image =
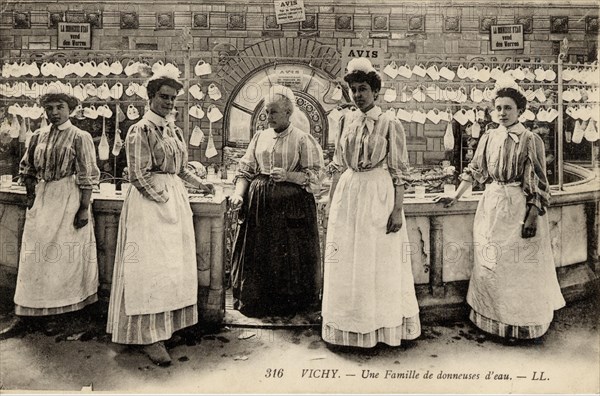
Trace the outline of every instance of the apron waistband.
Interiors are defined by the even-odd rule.
[[[498,181],[492,181],[491,185],[492,184],[495,184],[503,186],[521,186],[521,182],[517,181],[508,182]]]
[[[353,172],[357,173],[361,173],[368,172],[380,169],[383,169],[383,166],[381,165],[377,166],[372,168],[360,169],[347,168]]]

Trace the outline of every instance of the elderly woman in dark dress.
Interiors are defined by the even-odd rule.
[[[172,114],[176,97],[183,86],[176,78],[165,76],[149,79],[147,86],[149,109],[140,121],[130,127],[125,140],[130,186],[126,194],[120,219],[118,239],[108,317],[107,332],[112,334],[112,341],[116,343],[139,345],[154,363],[161,365],[170,365],[171,359],[163,341],[169,339],[175,331],[198,323],[197,302],[197,271],[195,237],[189,198],[182,179],[203,191],[215,192],[211,185],[206,185],[187,168],[187,148],[181,129],[175,126]]]
[[[323,165],[322,151],[317,141],[308,133],[291,124],[290,119],[295,107],[295,96],[289,88],[276,85],[271,88],[267,99],[266,110],[270,128],[256,132],[239,164],[239,170],[235,180],[236,190],[231,199],[234,208],[242,207],[242,222],[239,228],[232,259],[232,275],[234,307],[247,316],[290,315],[313,308],[318,301],[319,286],[315,280],[320,267],[320,255],[315,200],[313,194],[319,192]]]

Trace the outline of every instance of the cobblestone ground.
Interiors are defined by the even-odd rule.
[[[394,348],[381,346],[368,350],[351,350],[328,347],[321,339],[318,328],[260,329],[225,327],[214,329],[196,329],[178,334],[167,344],[174,362],[166,368],[155,366],[137,350],[125,346],[112,344],[104,331],[105,317],[101,307],[92,307],[77,315],[67,316],[52,326],[45,324],[31,324],[16,336],[0,341],[0,374],[2,393],[18,390],[71,391],[90,390],[116,392],[202,393],[235,392],[285,393],[289,392],[312,393],[336,392],[351,393],[529,393],[599,393],[600,341],[598,327],[600,298],[597,294],[588,299],[571,304],[558,312],[550,329],[541,342],[518,345],[507,345],[480,332],[467,321],[454,323],[424,326],[421,338]],[[3,296],[4,312],[10,309],[10,299]]]

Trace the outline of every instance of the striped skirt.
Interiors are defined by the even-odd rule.
[[[97,292],[84,300],[78,303],[68,305],[60,307],[48,308],[34,308],[26,307],[19,305],[15,304],[15,314],[21,316],[45,316],[62,314],[77,311],[82,309],[86,306],[98,301]]]
[[[170,197],[167,203],[159,205],[154,204],[142,196],[136,188],[131,186],[127,192],[121,214],[107,324],[107,333],[111,334],[114,343],[145,345],[169,339],[175,331],[194,325],[198,322],[196,264],[194,234],[191,211],[187,194],[180,179],[176,175],[160,174],[153,174],[153,182],[169,191]],[[127,258],[127,247],[133,244],[139,247],[134,257]]]
[[[391,346],[397,346],[401,345],[402,340],[413,340],[419,337],[421,333],[421,327],[419,317],[420,316],[416,315],[412,317],[404,318],[402,325],[394,327],[384,327],[368,333],[360,333],[341,330],[332,325],[324,324],[323,329],[323,339],[331,344],[367,348],[375,347],[377,343],[384,343]]]
[[[406,220],[403,213],[403,227],[396,233],[386,234],[386,225],[394,204],[395,193],[391,178],[387,170],[379,168],[366,172],[355,172],[349,169],[341,176],[332,200],[327,229],[327,247],[331,249],[325,260],[323,304],[322,313],[323,320],[322,335],[324,341],[331,344],[369,348],[380,342],[393,346],[401,345],[401,340],[410,340],[418,338],[421,332],[418,303],[416,297],[410,257]]]
[[[113,278],[113,289],[111,293],[111,303],[109,307],[107,327],[107,333],[112,334],[111,340],[115,343],[126,344],[146,345],[169,339],[175,331],[194,325],[198,322],[197,304],[191,305],[181,309],[153,314],[131,315],[126,315],[125,310],[124,290],[125,286],[123,274],[124,269],[122,263],[115,262],[115,275]]]
[[[538,338],[544,335],[549,330],[550,323],[535,325],[510,325],[486,317],[471,309],[470,316],[470,320],[479,328],[485,332],[505,338],[530,339]]]

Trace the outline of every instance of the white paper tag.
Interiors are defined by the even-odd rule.
[[[216,122],[220,120],[223,116],[221,112],[216,106],[212,105],[209,109],[207,113],[207,115],[208,119],[212,122]]]

